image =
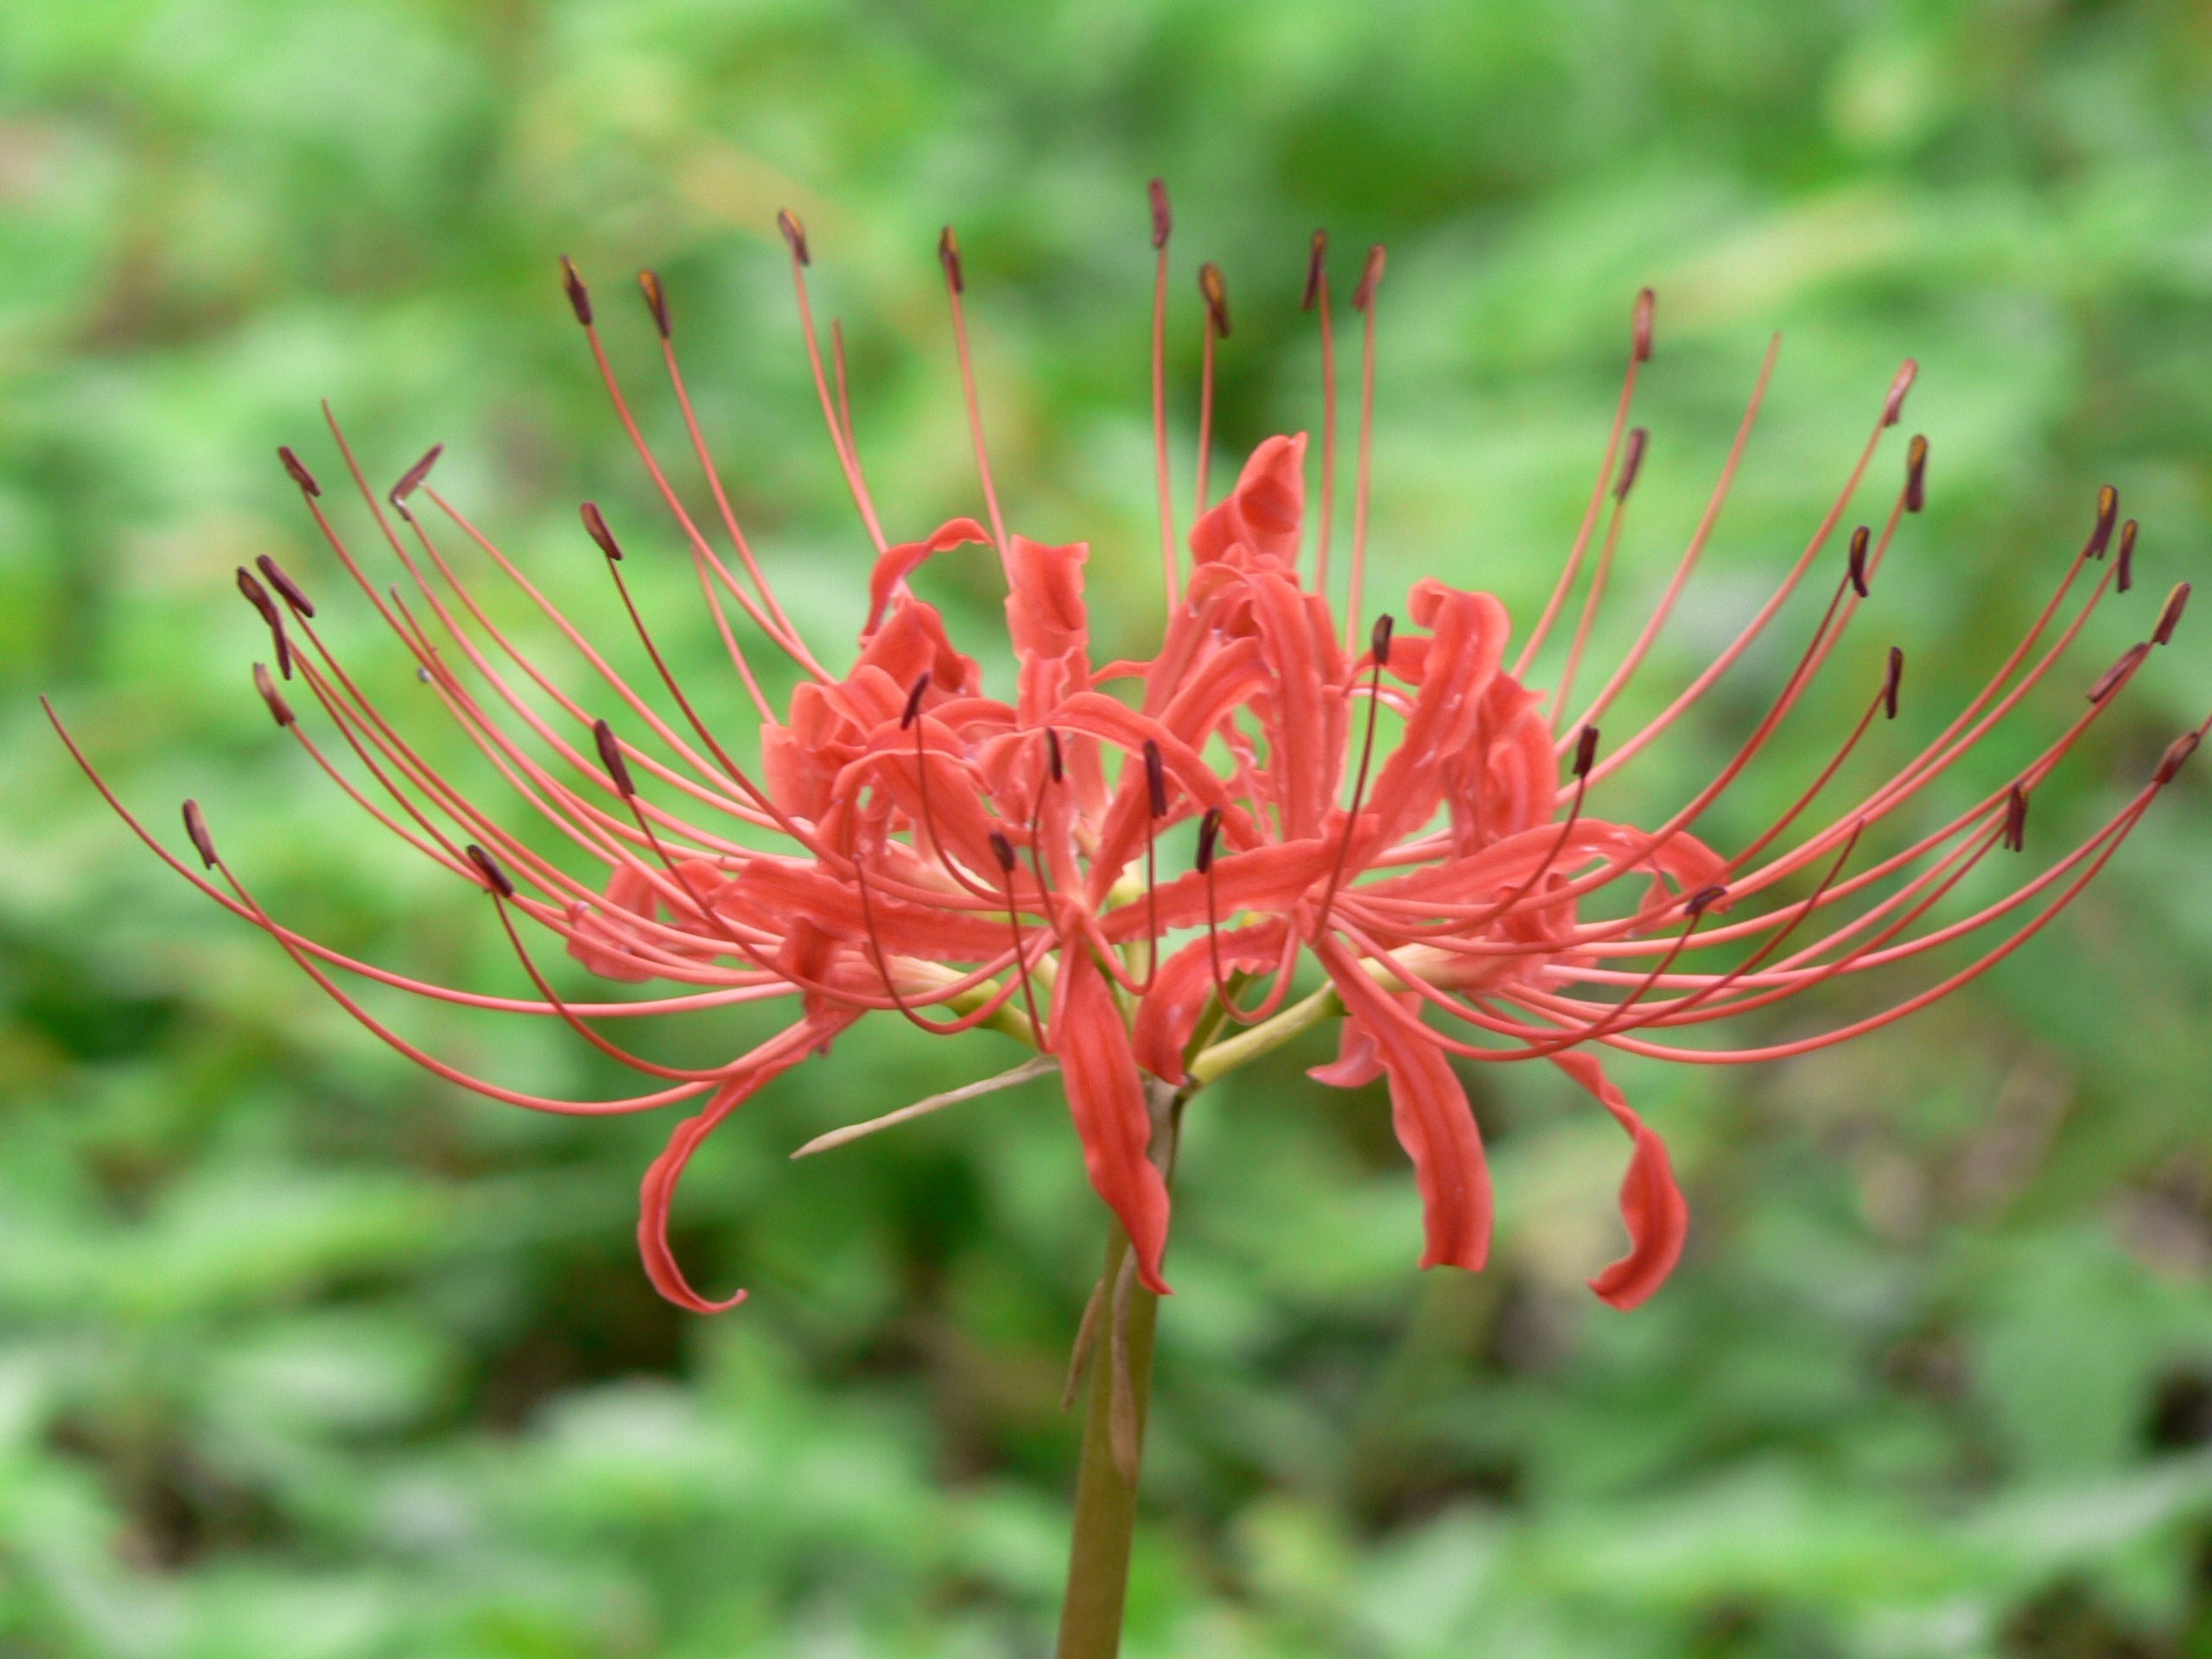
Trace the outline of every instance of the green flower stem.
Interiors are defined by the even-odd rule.
[[[1261,1023],[1205,1049],[1186,1068],[1196,1086],[1203,1086],[1343,1013],[1343,1005],[1334,986],[1325,987]]]
[[[1067,1585],[1056,1653],[1058,1659],[1115,1659],[1119,1653],[1136,1510],[1136,1487],[1117,1467],[1112,1447],[1112,1397],[1115,1371],[1110,1336],[1103,1329],[1095,1344],[1078,1474]],[[1124,1342],[1140,1452],[1150,1399],[1158,1297],[1137,1285],[1131,1288]],[[1116,1227],[1107,1256],[1103,1283],[1109,1288],[1116,1282],[1130,1246],[1125,1233]],[[1109,1290],[1108,1306],[1101,1309],[1102,1324],[1112,1320]]]

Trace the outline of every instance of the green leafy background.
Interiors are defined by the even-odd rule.
[[[481,899],[391,842],[272,728],[246,680],[266,638],[231,588],[231,568],[271,551],[322,595],[340,649],[438,754],[460,759],[402,659],[345,599],[271,447],[287,440],[334,476],[316,400],[347,421],[374,479],[447,442],[441,485],[634,668],[600,562],[575,524],[595,496],[631,544],[640,597],[713,708],[743,714],[667,531],[622,444],[553,277],[572,252],[596,280],[612,348],[654,435],[677,435],[629,287],[663,270],[701,407],[769,565],[803,626],[842,641],[860,620],[865,555],[810,398],[772,213],[801,211],[814,232],[819,301],[847,320],[861,443],[895,536],[978,505],[931,245],[959,225],[990,431],[1018,526],[1094,545],[1091,590],[1103,655],[1141,652],[1157,621],[1146,423],[1146,178],[1177,193],[1179,456],[1190,443],[1198,258],[1227,269],[1236,333],[1225,351],[1217,480],[1267,432],[1314,419],[1317,355],[1296,305],[1307,236],[1336,234],[1339,292],[1376,239],[1392,250],[1382,296],[1373,595],[1433,575],[1539,603],[1590,486],[1640,284],[1660,291],[1660,348],[1645,384],[1655,433],[1599,654],[1618,653],[1694,522],[1771,331],[1785,335],[1775,393],[1711,556],[1643,683],[1646,710],[1678,689],[1804,543],[1878,410],[1897,359],[1916,356],[1908,428],[1930,435],[1932,498],[1774,761],[1706,826],[1738,845],[1789,798],[1879,682],[1883,651],[1904,647],[1906,711],[1869,741],[1894,760],[1995,664],[2085,531],[2109,480],[2144,528],[2139,587],[2093,620],[2046,694],[1917,810],[1929,822],[2025,763],[2177,580],[2212,573],[2212,29],[2201,8],[2116,0],[830,4],[828,0],[7,0],[0,5],[0,1654],[49,1659],[1032,1655],[1047,1642],[1075,1432],[1056,1408],[1066,1350],[1105,1235],[1063,1111],[1041,1084],[797,1167],[789,1150],[830,1126],[998,1068],[1014,1057],[991,1035],[938,1043],[874,1024],[734,1122],[685,1191],[679,1242],[702,1278],[753,1287],[743,1310],[682,1316],[649,1292],[632,1242],[636,1179],[662,1121],[544,1120],[460,1095],[352,1027],[264,941],[162,869],[105,812],[54,742],[43,690],[162,834],[203,799],[240,868],[297,925],[370,957],[493,989],[523,984]],[[1622,1064],[1630,1096],[1669,1136],[1695,1209],[1693,1243],[1665,1294],[1629,1317],[1579,1281],[1618,1249],[1618,1133],[1560,1078],[1489,1070],[1469,1084],[1497,1156],[1497,1261],[1480,1278],[1415,1273],[1420,1225],[1380,1092],[1307,1084],[1325,1044],[1256,1068],[1193,1110],[1132,1608],[1134,1655],[2075,1656],[2212,1655],[2212,818],[2194,776],[2161,806],[2075,915],[1967,995],[1863,1044],[1770,1069]],[[2173,734],[2212,703],[2201,630],[2154,656],[2126,705],[2038,791],[2027,863],[2113,811]],[[552,1024],[391,1009],[410,1035],[473,1066],[554,1092],[609,1091],[608,1072]],[[1715,768],[1787,671],[1785,646],[1755,652],[1608,809],[1662,815]],[[968,639],[995,639],[989,561],[957,556],[925,579]],[[658,1053],[703,1061],[758,1039],[749,1013],[654,1039]],[[1872,1007],[1870,988],[1742,1033],[1748,1042],[1837,1024]]]

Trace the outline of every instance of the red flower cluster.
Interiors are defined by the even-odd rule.
[[[1154,406],[1167,614],[1158,652],[1147,662],[1093,663],[1081,544],[1046,546],[1004,528],[967,354],[961,257],[949,231],[941,248],[986,514],[896,545],[883,535],[857,452],[838,337],[827,369],[808,304],[804,232],[784,216],[806,344],[828,430],[875,554],[856,658],[842,674],[823,665],[781,607],[731,509],[677,367],[660,282],[641,277],[679,408],[735,568],[683,501],[630,415],[573,266],[563,276],[616,410],[682,534],[733,668],[759,716],[758,765],[745,765],[670,671],[622,578],[623,550],[595,505],[582,511],[676,715],[634,689],[428,479],[435,449],[378,500],[333,422],[337,448],[417,600],[378,587],[326,514],[319,483],[289,448],[280,453],[331,550],[528,813],[559,833],[593,874],[578,876],[429,765],[327,648],[306,594],[268,558],[238,581],[270,628],[280,674],[306,689],[353,758],[343,766],[308,734],[264,666],[254,677],[276,720],[356,804],[454,876],[491,894],[537,995],[508,998],[421,982],[342,955],[276,920],[218,853],[196,804],[185,820],[213,882],[138,831],[179,873],[266,932],[364,1025],[439,1075],[495,1098],[546,1111],[604,1115],[699,1101],[645,1176],[639,1233],[646,1269],[664,1295],[701,1312],[728,1306],[690,1288],[665,1236],[671,1195],[696,1147],[742,1101],[873,1011],[950,1034],[988,1024],[1029,1043],[1059,1070],[1094,1185],[1128,1231],[1141,1281],[1157,1291],[1170,1218],[1152,1101],[1339,1014],[1339,1058],[1313,1075],[1346,1089],[1382,1078],[1427,1209],[1426,1265],[1482,1267],[1492,1206],[1481,1138],[1452,1061],[1549,1060],[1598,1098],[1632,1141],[1621,1201],[1630,1249],[1591,1282],[1616,1306],[1649,1296],[1679,1258],[1688,1217],[1664,1148],[1604,1073],[1601,1048],[1713,1065],[1796,1055],[1880,1026],[1969,982],[2043,927],[2115,852],[2206,729],[2185,734],[2112,822],[2005,897],[1936,926],[1929,915],[1995,848],[2020,849],[2031,792],[2173,629],[2188,593],[2177,588],[2148,638],[2097,679],[2079,716],[2007,784],[1894,854],[1853,868],[1865,833],[1908,806],[2053,671],[2107,589],[2130,587],[2135,529],[2106,491],[2090,536],[2024,639],[1934,742],[1819,828],[1805,820],[1879,715],[1897,714],[1901,658],[1788,810],[1726,858],[1691,830],[1772,741],[1858,609],[1925,481],[1922,438],[1878,525],[1853,531],[1825,609],[1781,691],[1726,765],[1672,816],[1648,830],[1596,815],[1592,793],[1670,727],[1752,644],[1830,548],[1913,377],[1908,362],[1890,389],[1859,462],[1771,599],[1656,720],[1607,746],[1598,724],[1640,667],[1700,559],[1757,416],[1771,352],[1707,511],[1627,657],[1583,709],[1568,711],[1645,443],[1627,422],[1653,315],[1640,296],[1627,378],[1589,506],[1552,599],[1516,651],[1498,600],[1425,580],[1408,595],[1405,622],[1362,617],[1378,248],[1353,299],[1365,326],[1354,529],[1344,610],[1330,601],[1336,374],[1325,242],[1317,236],[1306,294],[1325,344],[1322,511],[1309,549],[1305,436],[1270,437],[1222,501],[1206,503],[1214,350],[1230,326],[1220,273],[1208,265],[1198,518],[1179,543],[1168,486],[1164,354],[1169,221],[1155,185]],[[392,1032],[342,988],[340,972],[454,1002],[557,1019],[658,1085],[626,1099],[550,1100],[462,1073]],[[2002,925],[2000,937],[1945,979],[1850,1026],[1759,1048],[1682,1046],[1678,1035]],[[499,630],[415,505],[420,499],[540,606],[627,715],[621,736]],[[650,1062],[607,1039],[592,1021],[789,997],[799,1012],[781,1034],[721,1066],[690,1071]],[[974,544],[998,556],[1018,678],[998,696],[908,581],[926,559]],[[526,921],[603,978],[681,988],[648,1001],[575,1003],[557,995],[524,943]],[[801,677],[780,715],[749,663],[733,610]],[[1529,671],[1589,568],[1566,666],[1548,691]],[[1160,880],[1158,851],[1171,833],[1193,854],[1185,874]],[[1289,1001],[1308,954],[1319,987]],[[2069,595],[2116,548],[2069,616]]]

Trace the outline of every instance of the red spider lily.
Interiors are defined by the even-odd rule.
[[[2207,729],[2185,734],[2109,823],[2005,896],[1938,925],[1928,918],[1996,848],[2020,850],[2033,791],[2173,630],[2188,594],[2177,588],[2149,637],[2094,682],[2080,715],[2005,785],[1896,853],[1853,869],[1866,836],[1921,797],[2058,666],[2107,589],[2131,586],[2135,531],[2106,491],[2091,535],[2021,642],[1934,742],[1819,828],[1804,822],[1881,715],[1897,715],[1902,658],[1786,812],[1729,857],[1693,833],[1701,817],[1770,747],[1868,594],[1904,518],[1922,506],[1927,447],[1916,437],[1879,529],[1858,528],[1796,666],[1732,759],[1676,812],[1650,829],[1599,817],[1592,793],[1667,731],[1759,638],[1830,549],[1914,376],[1904,365],[1841,491],[1766,605],[1655,720],[1606,748],[1598,725],[1639,671],[1700,558],[1739,463],[1774,363],[1771,350],[1706,512],[1626,658],[1584,707],[1569,711],[1646,443],[1628,416],[1651,341],[1651,296],[1638,299],[1628,373],[1589,505],[1553,595],[1516,652],[1499,601],[1424,580],[1407,597],[1408,626],[1362,617],[1380,248],[1353,296],[1363,327],[1353,528],[1344,611],[1330,601],[1337,378],[1325,238],[1316,236],[1306,294],[1323,340],[1322,507],[1308,556],[1306,436],[1262,442],[1225,499],[1208,505],[1213,362],[1230,321],[1220,272],[1208,264],[1197,521],[1180,539],[1168,485],[1165,360],[1169,217],[1155,185],[1154,391],[1166,624],[1150,660],[1093,664],[1081,545],[1045,545],[1005,528],[967,350],[963,263],[950,230],[940,246],[984,512],[896,545],[883,532],[856,448],[837,330],[826,362],[808,301],[804,231],[784,215],[804,343],[830,440],[875,555],[856,656],[842,675],[825,667],[774,595],[724,491],[678,368],[661,283],[642,276],[674,398],[715,507],[695,518],[632,417],[573,266],[563,280],[619,417],[677,524],[731,665],[760,717],[757,766],[743,764],[670,671],[623,578],[624,550],[597,506],[581,510],[676,716],[636,690],[429,480],[435,448],[378,499],[334,423],[335,447],[415,597],[378,586],[327,515],[319,483],[289,448],[279,454],[333,553],[524,810],[574,845],[584,880],[429,765],[330,651],[306,593],[267,557],[237,580],[270,630],[276,667],[322,710],[353,763],[318,745],[264,665],[253,676],[275,719],[353,802],[451,874],[489,893],[537,995],[502,997],[411,980],[310,940],[268,912],[186,804],[187,830],[212,880],[148,835],[63,734],[107,800],[181,875],[266,932],[359,1021],[443,1078],[532,1109],[600,1115],[695,1103],[645,1178],[639,1236],[652,1283],[685,1307],[721,1309],[690,1287],[665,1237],[672,1193],[698,1145],[747,1097],[873,1011],[950,1034],[989,1024],[1058,1065],[1093,1185],[1128,1232],[1141,1281],[1160,1292],[1170,1198],[1153,1155],[1155,1103],[1339,1014],[1339,1058],[1313,1075],[1346,1089],[1384,1078],[1427,1211],[1426,1265],[1483,1266],[1492,1212],[1482,1141],[1452,1061],[1550,1060],[1599,1101],[1632,1141],[1621,1201],[1630,1249],[1591,1283],[1623,1308],[1649,1296],[1680,1257],[1688,1217],[1664,1147],[1604,1073],[1600,1049],[1725,1065],[1802,1053],[1878,1027],[1967,983],[2041,930],[2119,849]],[[545,1098],[470,1075],[421,1051],[353,998],[340,974],[471,1006],[555,1019],[653,1081],[646,1092],[605,1101]],[[1745,1049],[1683,1046],[1676,1034],[1994,929],[2005,931],[1973,961],[1881,1011],[1821,1033]],[[997,556],[1018,676],[1010,699],[994,696],[909,580],[928,558],[976,546]],[[788,996],[799,1014],[780,1034],[720,1067],[672,1068],[621,1048],[593,1022]],[[449,532],[536,601],[629,718],[628,737],[522,654],[463,580]],[[558,995],[524,943],[526,921],[603,979],[679,988],[643,1001],[575,1002]],[[733,609],[799,677],[779,716],[753,666]],[[1531,667],[1579,587],[1584,597],[1556,685],[1538,688]],[[1192,823],[1193,867],[1160,880],[1160,838]],[[2116,540],[2119,552],[2069,614],[2069,598]],[[1308,953],[1324,982],[1290,1001]]]

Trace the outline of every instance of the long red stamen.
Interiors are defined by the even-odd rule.
[[[1169,465],[1166,412],[1166,339],[1167,306],[1168,244],[1172,230],[1172,213],[1164,181],[1155,176],[1148,184],[1153,246],[1156,256],[1151,352],[1152,397],[1155,466],[1166,601],[1172,615],[1179,600],[1178,554]]]
[[[803,226],[790,210],[780,211],[777,219],[788,246],[804,339],[821,410],[849,489],[878,554],[888,546],[860,466],[856,449],[850,441],[849,424],[840,421],[825,376],[804,273],[810,262],[810,251]]]
[[[1513,677],[1524,680],[1572,588],[1602,509],[1608,480],[1616,479],[1615,464],[1632,404],[1638,372],[1650,355],[1655,294],[1647,287],[1638,293],[1632,320],[1632,348],[1617,409],[1586,511],[1567,558],[1548,600],[1512,669]],[[1564,694],[1554,699],[1554,727],[1567,718]],[[1635,467],[1624,464],[1619,475],[1632,480]]]
[[[1351,648],[1360,624],[1371,480],[1371,463],[1375,386],[1376,295],[1384,270],[1385,251],[1380,244],[1371,247],[1352,302],[1363,319],[1360,421],[1356,480],[1353,542],[1345,622],[1346,650]]]
[[[988,459],[972,359],[964,319],[964,270],[954,231],[947,225],[941,233],[938,251],[946,283],[960,375],[975,459],[996,548],[1003,562],[1011,556]]]
[[[1194,515],[1203,515],[1208,507],[1210,464],[1215,393],[1216,354],[1218,342],[1228,339],[1230,330],[1224,282],[1218,266],[1209,261],[1199,268],[1198,283],[1207,315],[1203,333],[1201,387]]]
[[[1326,272],[1327,232],[1318,228],[1313,234],[1302,309],[1318,313],[1322,385],[1321,505],[1317,541],[1314,591],[1326,594],[1330,543],[1334,512],[1337,438],[1337,385],[1332,305]]]

